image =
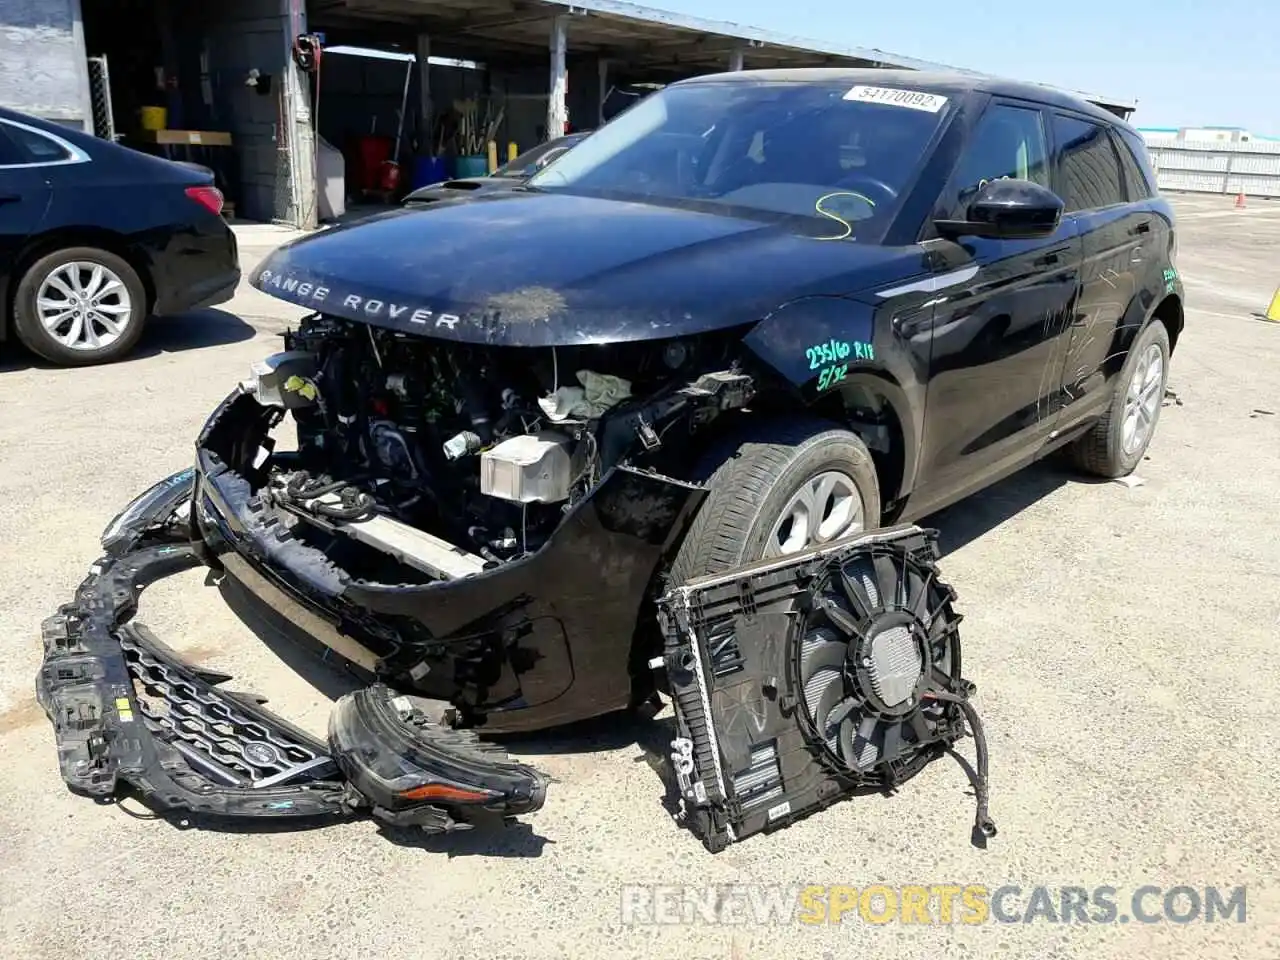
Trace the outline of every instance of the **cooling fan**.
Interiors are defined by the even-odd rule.
[[[954,591],[938,577],[936,532],[906,524],[781,559],[764,561],[724,574],[701,578],[670,591],[658,604],[667,643],[662,665],[670,683],[679,731],[672,753],[686,821],[712,851],[751,834],[787,824],[864,788],[893,788],[905,782],[964,735],[967,721],[977,744],[975,843],[982,846],[996,831],[986,813],[986,749],[980,721],[968,699],[975,688],[960,676],[961,651]]]
[[[900,763],[903,757],[928,759],[928,755],[911,747],[940,741],[954,709],[943,703],[923,701],[930,687],[945,690],[959,679],[960,657],[958,626],[960,618],[951,608],[953,593],[911,554],[884,543],[874,544],[845,561],[827,564],[811,589],[810,608],[803,621],[801,642],[795,645],[796,680],[809,730],[848,772],[870,780],[905,780],[898,770],[882,771],[883,763]]]

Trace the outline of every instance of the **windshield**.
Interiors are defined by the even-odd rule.
[[[561,138],[541,144],[526,151],[495,170],[491,175],[497,177],[516,177],[529,176],[544,167],[561,154],[573,147],[584,135],[576,135]]]
[[[531,188],[661,202],[717,203],[738,209],[830,221],[851,237],[860,222],[891,217],[950,106],[947,96],[862,86],[802,83],[758,83],[734,81],[679,84],[649,96],[529,180]]]

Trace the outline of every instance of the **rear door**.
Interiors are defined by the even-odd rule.
[[[51,193],[45,170],[12,134],[21,130],[0,119],[0,279],[11,271],[14,259],[28,237],[38,232],[48,210]],[[9,278],[10,284],[16,283],[16,278]]]
[[[912,511],[933,509],[970,493],[1027,462],[1052,429],[1052,399],[1058,388],[1064,334],[1077,291],[1081,250],[1074,221],[1067,219],[1051,237],[1029,240],[1010,240],[964,237],[951,248],[953,265],[934,303],[920,486]],[[964,220],[967,206],[984,181],[1004,177],[1027,179],[1049,187],[1051,179],[1046,117],[1039,105],[1016,100],[992,99],[972,129],[934,215]]]
[[[1123,361],[1116,348],[1123,338],[1122,325],[1142,323],[1141,307],[1137,298],[1145,271],[1155,267],[1154,244],[1159,231],[1143,188],[1127,182],[1119,150],[1108,123],[1065,111],[1054,111],[1052,121],[1055,164],[1055,188],[1064,201],[1066,216],[1076,222],[1084,245],[1080,297],[1071,321],[1070,336],[1062,365],[1059,430],[1064,432],[1085,418],[1098,414],[1110,400],[1112,383]]]

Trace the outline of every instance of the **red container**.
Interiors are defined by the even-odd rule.
[[[379,181],[383,164],[390,159],[395,141],[389,137],[372,135],[358,137],[356,144],[357,166],[355,181],[362,190],[370,191],[379,189]]]
[[[389,193],[395,192],[399,187],[401,176],[401,171],[399,165],[393,161],[388,160],[383,162],[380,168],[378,180],[380,190]]]

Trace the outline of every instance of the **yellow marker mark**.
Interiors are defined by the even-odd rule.
[[[874,201],[862,194],[853,190],[833,192],[822,196],[815,202],[815,210],[820,215],[836,222],[845,230],[839,236],[815,238],[822,240],[841,240],[849,237],[853,232],[853,226],[842,216],[829,210],[824,209],[823,204],[832,199],[842,197],[854,197],[865,202],[874,209],[875,205]]]
[[[318,395],[318,391],[316,387],[312,382],[297,375],[293,375],[288,378],[284,385],[284,389],[289,392],[297,393],[304,398],[308,400],[315,400]]]

